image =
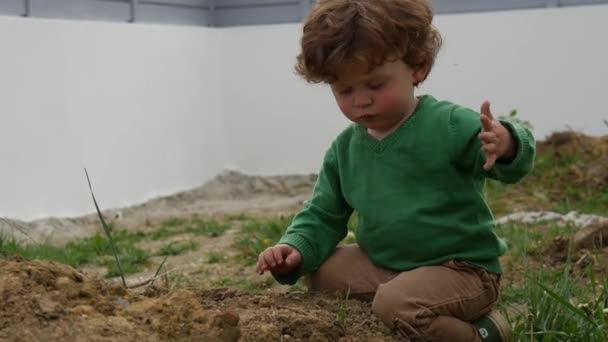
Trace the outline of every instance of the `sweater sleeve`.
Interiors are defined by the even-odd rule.
[[[342,194],[334,148],[333,144],[326,153],[311,199],[305,202],[304,207],[294,218],[279,243],[291,245],[301,253],[303,259],[301,267],[294,275],[273,275],[280,284],[293,284],[303,275],[317,270],[321,265],[333,252],[338,244],[347,234],[347,222],[353,210],[346,202]]]
[[[535,139],[529,129],[519,124],[500,120],[501,124],[507,128],[513,138],[516,145],[516,151],[512,160],[504,161],[499,159],[491,169],[486,171],[482,168],[486,161],[485,155],[481,149],[481,142],[478,136],[481,131],[480,114],[472,110],[460,107],[456,107],[450,114],[448,135],[451,143],[450,160],[465,172],[470,172],[475,175],[479,175],[500,181],[507,184],[517,183],[530,173],[533,167],[536,151]]]

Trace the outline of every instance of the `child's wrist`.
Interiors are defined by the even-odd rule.
[[[501,124],[501,125],[503,132],[504,141],[506,141],[506,145],[501,153],[498,158],[502,161],[506,161],[508,162],[513,160],[515,156],[516,152],[516,145],[515,140],[512,135],[509,129],[508,129]]]

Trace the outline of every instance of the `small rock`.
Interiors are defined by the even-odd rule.
[[[581,214],[573,211],[565,215],[553,212],[519,212],[510,214],[497,219],[496,224],[506,224],[514,222],[519,223],[538,223],[550,221],[556,222],[556,224],[561,225],[570,224],[579,227],[585,227],[597,223],[608,222],[608,218],[600,216],[594,215]]]
[[[57,313],[59,305],[59,304],[46,297],[42,297],[37,300],[40,309],[42,313],[48,316],[51,315],[49,316],[57,317]]]
[[[74,281],[68,277],[62,276],[63,277],[58,277],[55,282],[54,287],[56,289],[62,291],[69,289],[74,283]]]

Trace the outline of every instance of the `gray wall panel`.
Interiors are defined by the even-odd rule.
[[[22,0],[0,0],[0,14],[5,15],[16,16],[20,16],[24,14],[25,10],[24,1]]]
[[[130,16],[130,6],[128,0],[117,1],[81,0],[31,0],[31,16],[35,17],[50,18],[64,18],[75,19],[98,20],[120,21],[125,22],[129,20]]]
[[[287,5],[291,5],[299,3],[299,0],[215,0],[215,4],[216,8],[228,8],[251,7],[267,7]]]
[[[163,4],[168,6],[185,7],[207,7],[210,1],[211,0],[153,0],[155,1],[149,0],[138,0],[139,3],[152,3]]]
[[[560,4],[560,5],[567,6],[577,5],[596,4],[603,4],[608,3],[608,1],[606,0],[559,0]]]
[[[136,22],[172,24],[207,26],[211,25],[209,12],[207,5],[200,3],[195,6],[171,6],[150,4],[145,2],[142,2],[136,6]]]
[[[264,24],[271,24],[293,22],[297,22],[301,21],[300,8],[299,3],[294,3],[290,4],[256,7],[250,6],[231,8],[216,7],[214,14],[215,26],[249,25]]]
[[[313,0],[136,0],[134,10],[135,22],[194,25],[221,26],[249,25],[300,22],[310,11]],[[131,0],[31,0],[30,16],[37,17],[78,19],[89,20],[130,21],[132,17]],[[608,0],[432,0],[437,14],[521,9],[594,4],[608,4]],[[0,0],[0,15],[10,15],[19,16],[24,14],[26,0]]]
[[[452,0],[434,0],[433,4],[436,14],[449,13],[458,13],[469,12],[488,11],[522,9],[543,7],[547,7],[548,1],[546,0],[511,0],[507,1],[501,0],[462,0],[458,1]]]

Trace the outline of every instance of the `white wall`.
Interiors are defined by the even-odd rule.
[[[294,74],[293,65],[299,48],[300,24],[209,29],[194,27],[46,20],[0,17],[0,217],[31,219],[48,215],[61,216],[89,213],[93,210],[82,168],[88,167],[98,199],[104,209],[140,202],[155,196],[197,186],[227,167],[250,173],[269,174],[316,172],[329,142],[348,123],[340,114],[326,85],[309,85]],[[495,113],[505,113],[515,108],[535,126],[538,138],[568,126],[592,134],[608,134],[602,119],[608,119],[608,112],[603,105],[608,74],[608,45],[604,36],[608,29],[608,5],[583,7],[440,16],[435,20],[446,41],[432,76],[420,91],[475,108],[486,98],[492,100]]]
[[[608,134],[608,129],[601,120],[608,119],[608,111],[604,104],[608,74],[608,44],[605,36],[608,31],[608,5],[580,7],[438,16],[436,23],[445,41],[434,71],[419,91],[477,109],[485,98],[492,102],[495,115],[505,114],[514,109],[533,124],[537,137],[542,139],[552,132],[570,127],[591,134]],[[325,85],[309,86],[292,73],[300,36],[300,25],[228,28],[222,32],[227,125],[232,166],[253,173],[316,172],[330,139],[346,124]]]
[[[222,106],[217,32],[204,28],[175,27],[29,19],[0,17],[0,157],[0,216],[29,219],[50,215],[64,216],[94,211],[83,169],[88,168],[100,206],[109,208],[136,203],[155,196],[189,188],[205,181],[223,169],[226,151],[223,136]]]
[[[608,134],[608,126],[604,125],[602,119],[608,120],[608,110],[604,104],[608,74],[608,40],[605,35],[608,31],[608,5],[589,6],[465,15],[446,15],[437,18],[437,24],[445,39],[445,45],[436,68],[423,90],[475,108],[486,98],[492,101],[497,112],[506,114],[512,109],[517,109],[522,117],[531,121],[539,138],[543,138],[552,132],[571,128],[595,135]]]
[[[224,83],[225,112],[229,152],[229,165],[233,168],[253,173],[269,174],[317,172],[320,158],[336,134],[340,132],[348,122],[336,110],[334,99],[326,86],[310,85],[296,76],[294,69],[294,61],[299,49],[300,25],[288,24],[271,26],[226,28],[222,31]]]

